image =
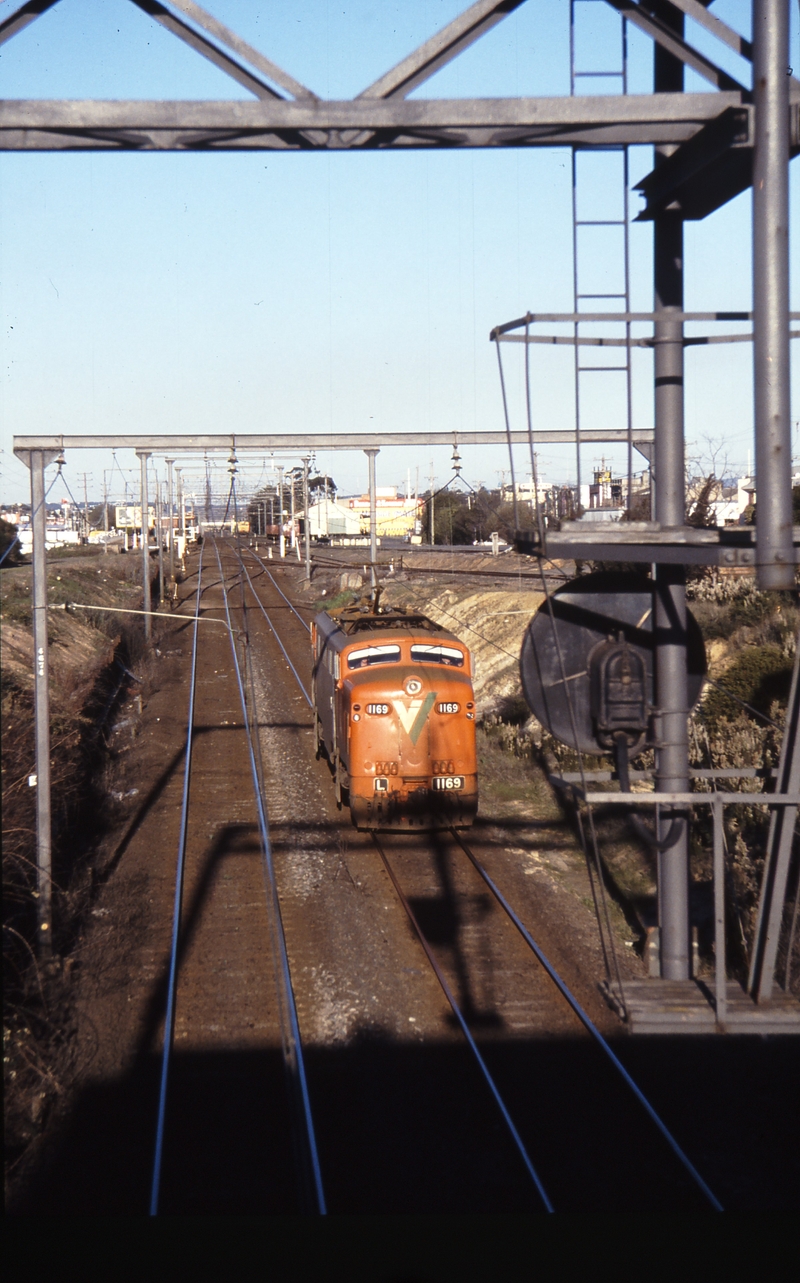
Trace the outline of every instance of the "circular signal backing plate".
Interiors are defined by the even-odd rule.
[[[519,660],[524,695],[533,713],[546,729],[567,746],[591,754],[607,754],[595,738],[590,708],[590,683],[587,659],[596,644],[621,632],[629,645],[641,654],[646,667],[648,705],[655,704],[653,619],[654,615],[654,583],[649,577],[633,572],[602,571],[574,579],[557,590],[551,598],[552,618],[546,601],[528,625]],[[706,671],[705,649],[699,625],[687,610],[688,690],[689,707],[693,707],[699,699]]]

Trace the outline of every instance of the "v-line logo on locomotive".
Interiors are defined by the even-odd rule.
[[[437,697],[436,692],[429,692],[425,699],[413,698],[407,703],[403,700],[398,700],[396,704],[397,714],[401,724],[415,747]]]

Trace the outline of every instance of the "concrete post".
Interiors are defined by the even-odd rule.
[[[685,521],[683,324],[673,316],[683,311],[683,226],[680,214],[666,212],[654,220],[654,256],[655,496],[656,518],[663,528],[683,527]],[[655,606],[656,686],[657,791],[688,791],[688,713],[685,572],[682,566],[661,565],[656,568]],[[658,856],[658,881],[661,977],[667,979],[687,979],[690,971],[688,824],[685,817],[678,842]],[[683,63],[656,44],[654,54],[654,92],[683,92]],[[666,5],[662,18],[681,35],[683,31],[683,15]],[[659,828],[662,839],[671,826],[672,812],[662,816]],[[673,147],[656,148],[656,165],[673,151]]]
[[[311,579],[310,534],[309,487],[309,456],[304,456],[303,461],[303,494],[304,516],[304,539],[305,561],[305,579],[308,584]]]
[[[279,554],[282,560],[285,556],[285,543],[283,503],[283,466],[277,466],[278,482],[278,516],[279,538]]]
[[[792,531],[789,318],[789,205],[788,182],[789,152],[789,0],[753,0],[753,92],[755,107],[755,144],[753,174],[753,275],[754,387],[757,526],[756,532],[758,585],[762,589],[792,589],[794,582],[794,559]]]
[[[377,510],[376,487],[376,470],[375,459],[379,450],[375,448],[364,450],[368,458],[369,472],[369,492],[370,514],[369,522],[370,538],[371,583],[374,589],[378,582],[377,571]]]
[[[35,737],[37,845],[37,909],[39,950],[44,957],[52,953],[52,853],[49,674],[48,651],[46,532],[44,468],[53,456],[43,451],[31,451],[29,458],[31,482],[33,586],[34,703]]]
[[[150,452],[137,450],[136,455],[140,459],[141,475],[141,524],[143,568],[143,608],[145,612],[145,637],[148,642],[152,635],[151,606],[150,568],[149,563],[149,536],[147,462],[150,457]]]
[[[168,546],[170,583],[174,583],[175,577],[174,518],[173,483],[173,471],[174,457],[165,459],[168,468],[167,485],[168,515]]]
[[[156,478],[156,508],[155,512],[156,518],[158,553],[159,575],[159,605],[163,606],[165,598],[165,581],[163,547],[162,500],[161,482]]]

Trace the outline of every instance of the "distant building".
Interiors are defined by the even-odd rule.
[[[348,501],[340,501],[330,498],[324,498],[309,507],[309,532],[312,539],[340,537],[358,537],[361,532],[360,516],[349,507]],[[303,518],[305,514],[301,512],[298,517]]]
[[[398,495],[397,487],[378,487],[376,491],[376,516],[377,536],[382,537],[403,537],[416,533],[416,523],[421,521],[424,510],[424,502],[412,497],[406,498]],[[370,499],[368,493],[342,500],[358,518],[360,533],[366,535],[370,534]]]
[[[142,511],[141,506],[124,505],[115,507],[115,525],[117,529],[141,529],[142,521]],[[155,524],[155,512],[154,507],[148,505],[148,525],[151,529]]]

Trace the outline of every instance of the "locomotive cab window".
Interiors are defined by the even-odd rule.
[[[433,663],[456,667],[464,667],[464,653],[458,649],[441,645],[416,644],[411,646],[411,658],[414,663]]]
[[[350,652],[347,658],[348,668],[355,669],[378,664],[395,663],[400,661],[401,654],[399,645],[381,645],[362,648]]]

